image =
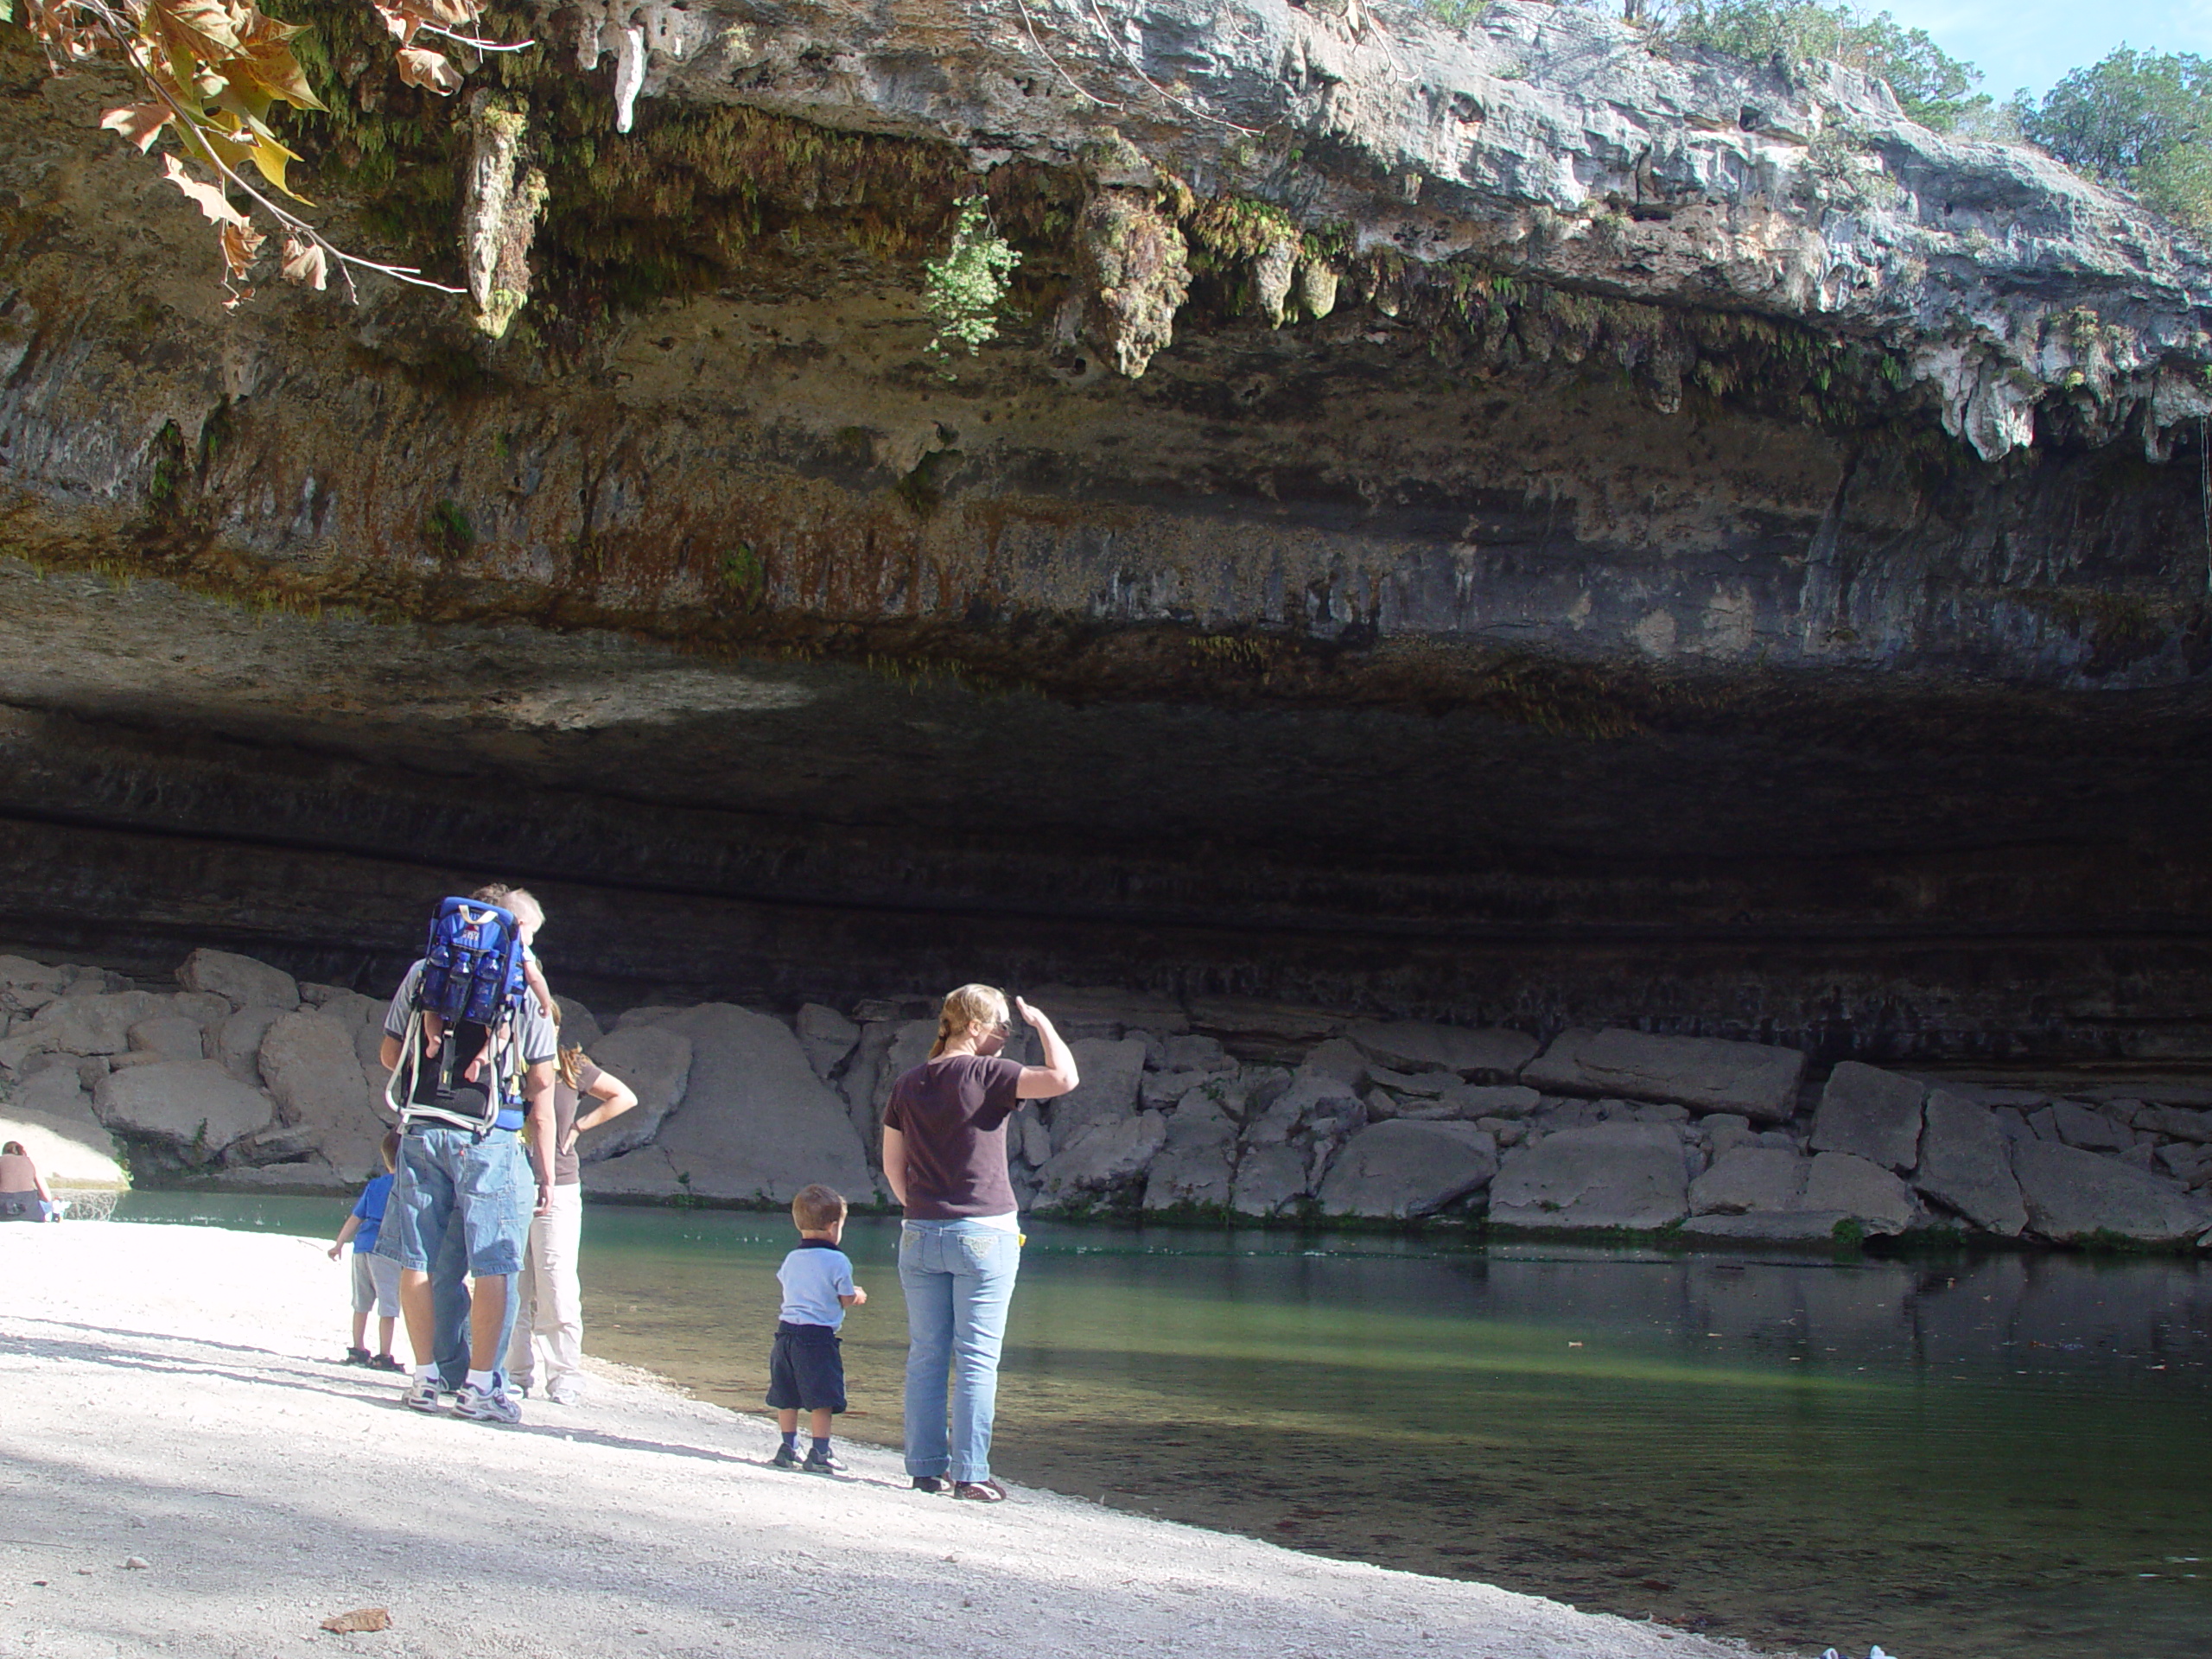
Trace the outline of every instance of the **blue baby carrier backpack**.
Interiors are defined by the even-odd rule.
[[[524,950],[517,921],[510,910],[489,902],[450,897],[442,900],[429,928],[404,1040],[404,1056],[387,1085],[386,1102],[407,1122],[419,1117],[479,1131],[488,1129],[520,1103],[518,1016],[527,992]],[[425,1016],[435,1016],[442,1029],[435,1058],[425,1065]],[[467,1077],[472,1062],[476,1062],[476,1077]]]

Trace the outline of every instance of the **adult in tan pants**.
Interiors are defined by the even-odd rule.
[[[537,1360],[542,1351],[546,1396],[558,1405],[577,1405],[582,1398],[581,1290],[578,1268],[582,1215],[582,1191],[577,1141],[580,1134],[621,1115],[638,1104],[636,1094],[624,1082],[594,1065],[578,1046],[560,1050],[554,1089],[556,1147],[551,1205],[532,1218],[523,1263],[514,1283],[518,1308],[504,1365],[511,1383],[528,1394],[541,1379]],[[586,1097],[595,1103],[579,1118],[579,1108]]]

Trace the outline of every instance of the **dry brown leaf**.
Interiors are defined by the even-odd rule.
[[[249,224],[225,224],[219,229],[219,241],[231,276],[233,279],[242,279],[248,275],[265,238]]]
[[[320,245],[296,237],[287,237],[282,264],[282,274],[287,281],[310,286],[318,290],[325,289],[327,282],[327,266],[325,251]]]
[[[214,224],[245,226],[250,221],[228,201],[219,186],[201,181],[187,173],[174,155],[163,156],[163,175]]]
[[[99,123],[103,129],[116,131],[143,152],[147,150],[172,118],[172,111],[159,104],[121,107],[105,111]]]
[[[397,53],[397,68],[404,83],[423,87],[439,95],[448,95],[459,90],[462,78],[442,52],[419,47],[404,47]]]
[[[385,1630],[391,1627],[391,1620],[387,1610],[380,1607],[358,1609],[325,1619],[320,1628],[335,1633],[352,1633]]]

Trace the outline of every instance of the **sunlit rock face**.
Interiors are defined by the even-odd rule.
[[[571,8],[538,18],[548,48],[470,113],[399,87],[337,7],[316,8],[345,115],[306,134],[334,228],[355,245],[529,300],[493,340],[464,302],[368,287],[358,308],[274,286],[226,315],[199,221],[95,125],[104,90],[9,56],[0,109],[0,489],[10,563],[0,567],[0,933],[129,963],[221,939],[324,980],[367,984],[404,956],[426,899],[480,874],[522,875],[550,893],[549,958],[571,982],[776,1002],[982,977],[1154,986],[1554,1031],[1577,1022],[1785,1036],[1830,1054],[2184,1057],[2199,1050],[2206,971],[2202,260],[2129,206],[2028,155],[1925,134],[1866,81],[1666,59],[1609,19],[1501,0],[1465,35],[1391,9],[1110,7],[1033,6],[1035,36],[959,5],[751,9],[725,3],[639,22]],[[982,353],[932,358],[920,270],[976,189],[1022,258]],[[542,218],[505,211],[526,175],[543,180]]]

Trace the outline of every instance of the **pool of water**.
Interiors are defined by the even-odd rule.
[[[1003,1365],[995,1467],[1010,1478],[1330,1554],[1471,1579],[1800,1653],[1880,1644],[1901,1659],[2198,1659],[2212,1653],[2212,1271],[2192,1262],[2004,1255],[1898,1261],[1700,1255],[1555,1246],[1446,1247],[1392,1237],[1032,1224]],[[588,1349],[671,1376],[718,1402],[759,1409],[777,1302],[773,1268],[794,1236],[775,1215],[596,1207],[587,1211],[584,1260]],[[861,1220],[846,1244],[874,1300],[846,1324],[852,1437],[896,1442],[904,1341],[893,1223]],[[126,1201],[125,1217],[334,1234],[346,1209],[338,1201],[144,1193]]]

